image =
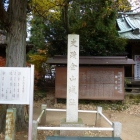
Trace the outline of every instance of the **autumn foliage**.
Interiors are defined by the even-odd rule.
[[[6,58],[5,58],[1,56],[0,57],[0,67],[4,67],[6,63]]]
[[[32,4],[31,7],[33,8],[32,13],[40,16],[46,19],[47,16],[47,19],[52,20],[56,21],[54,20],[58,19],[56,20],[60,19],[60,7],[62,7],[64,3],[64,0],[52,0],[54,1],[50,0],[32,0]]]
[[[36,54],[28,54],[28,63],[36,65],[35,66],[35,88],[39,87],[37,86],[42,86],[42,82],[44,79],[44,77],[46,73],[46,69],[45,65],[47,60],[46,50],[38,50]]]

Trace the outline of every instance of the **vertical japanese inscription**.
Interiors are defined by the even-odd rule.
[[[122,94],[123,92],[122,84],[123,86],[122,82],[123,84],[122,80],[123,74],[122,72],[118,72],[118,73],[119,74],[115,75],[114,79],[115,77],[115,89],[118,93]]]
[[[79,86],[79,35],[70,34],[72,35],[68,35],[68,48],[67,65],[67,106],[66,121],[69,122],[77,122],[78,120],[78,102]]]
[[[10,102],[15,104],[15,101],[19,102],[19,104],[22,103],[27,102],[25,103],[29,102],[29,98],[28,100],[27,97],[29,93],[29,83],[28,78],[30,75],[29,71],[30,72],[29,68],[0,68],[0,103]]]
[[[135,55],[135,57],[134,57],[136,65],[134,67],[134,75],[135,79],[140,79],[140,55]]]
[[[77,55],[75,51],[71,52],[70,53],[70,58],[75,58],[75,60]]]
[[[103,69],[98,67],[89,67],[88,69],[86,68],[80,68],[82,69],[80,72],[80,98],[97,99],[114,99],[118,97],[118,96],[122,98],[123,98],[123,69],[121,68],[109,68],[107,67]]]
[[[6,137],[11,138],[12,138],[14,128],[14,124],[13,119],[14,121],[13,114],[12,112],[8,112],[6,116],[6,129],[5,133]]]
[[[0,89],[0,98],[3,99],[4,97],[4,78],[5,72],[1,71],[0,72],[0,82],[1,80]]]

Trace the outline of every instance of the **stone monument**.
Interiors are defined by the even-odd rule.
[[[61,122],[61,126],[66,127],[80,127],[85,126],[80,118],[78,118],[78,104],[79,86],[79,35],[73,34],[69,34],[68,37],[68,46],[67,63],[67,104],[66,119],[63,119]],[[79,136],[83,135],[83,131],[77,131],[76,133],[68,130],[66,131],[62,130],[64,131],[60,131],[60,135],[77,135],[75,136],[81,135]]]
[[[78,120],[78,102],[79,86],[79,35],[75,35],[71,34],[73,35],[68,35],[68,47],[67,64],[67,107],[66,118],[66,122],[77,122]]]

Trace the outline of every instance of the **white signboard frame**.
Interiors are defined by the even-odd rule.
[[[31,67],[0,67],[0,104],[16,104],[29,105],[29,123],[28,136],[28,140],[32,140],[32,129],[33,111],[33,107],[34,83],[34,65],[31,65]]]

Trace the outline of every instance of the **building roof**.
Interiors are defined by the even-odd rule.
[[[120,37],[128,39],[133,39],[137,40],[140,39],[140,13],[124,13],[126,14],[122,13],[124,14],[120,14],[120,17],[116,19],[118,27],[119,27],[118,34],[119,32]]]
[[[126,57],[120,56],[122,57],[118,56],[109,56],[111,57],[107,56],[103,57],[97,56],[80,56],[79,60],[79,64],[82,65],[130,65],[135,64],[134,60],[132,59],[130,59]],[[48,64],[57,65],[62,65],[67,64],[67,56],[64,56],[58,55],[56,56],[52,57],[54,58],[49,58],[47,61]]]

